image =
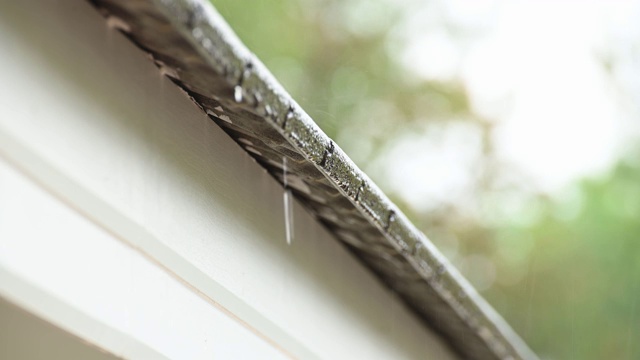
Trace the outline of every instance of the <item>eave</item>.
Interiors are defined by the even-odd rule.
[[[90,0],[106,18],[109,25],[116,27],[151,57],[161,72],[187,93],[202,110],[278,181],[284,185],[283,160],[287,162],[287,183],[295,196],[337,239],[343,243],[390,288],[397,292],[424,322],[439,333],[463,358],[484,359],[537,359],[521,339],[430,242],[385,195],[313,121],[282,87],[259,60],[242,44],[222,18],[208,2],[200,0],[146,0],[142,1]]]

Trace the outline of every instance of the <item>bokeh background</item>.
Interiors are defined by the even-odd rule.
[[[547,0],[259,0],[255,1],[211,0],[247,46],[265,63],[275,76],[329,136],[402,208],[543,359],[640,359],[640,89],[640,0]]]

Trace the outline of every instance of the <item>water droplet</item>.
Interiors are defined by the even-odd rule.
[[[238,103],[242,102],[243,98],[243,92],[242,87],[238,85],[239,86],[235,86],[234,91],[234,100]]]
[[[294,234],[293,231],[293,222],[292,195],[291,191],[288,186],[287,173],[287,158],[283,156],[283,173],[284,191],[283,195],[284,209],[285,227],[286,239],[288,245],[290,245],[293,239]]]
[[[194,38],[199,40],[201,38],[204,36],[203,30],[199,28],[195,28],[192,30],[192,34]]]
[[[205,39],[202,39],[202,46],[208,51],[209,51],[213,48],[213,44],[211,39],[207,38],[203,38]]]

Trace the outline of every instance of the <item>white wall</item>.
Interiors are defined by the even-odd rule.
[[[87,219],[4,162],[0,162],[0,290],[8,300],[19,305],[70,332],[75,333],[117,355],[139,358],[162,357],[181,359],[233,358],[285,359],[285,355],[224,312],[193,291],[141,253]],[[1,328],[7,332],[17,324],[3,324]]]
[[[309,358],[452,358],[448,350],[404,306],[296,203],[294,211],[295,238],[289,247],[285,240],[281,187],[166,79],[161,77],[147,57],[116,32],[107,28],[103,19],[85,1],[26,1],[0,2],[0,63],[4,76],[0,86],[0,155],[5,162],[0,180],[3,197],[0,207],[0,269],[21,279],[117,333],[161,355],[176,358],[209,358],[215,349],[206,347],[228,331],[238,331],[258,353]],[[46,221],[46,203],[74,221]],[[23,204],[22,197],[10,197],[20,185],[39,195]],[[103,299],[113,299],[107,313],[101,306]],[[0,295],[9,298],[14,290],[4,288]],[[99,270],[76,274],[80,268],[94,268]],[[27,306],[28,296],[14,301]],[[22,203],[28,211],[14,212]],[[3,181],[12,176],[22,181]]]

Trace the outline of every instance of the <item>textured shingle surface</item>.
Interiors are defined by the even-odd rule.
[[[484,359],[533,359],[537,358],[510,328],[457,272],[419,230],[399,211],[367,176],[361,172],[335,143],[329,139],[284,90],[264,67],[241,43],[209,3],[199,0],[90,0],[106,18],[109,25],[117,28],[150,55],[162,73],[185,91],[202,110],[281,183],[286,182],[298,200],[388,286],[398,293],[425,323],[442,335],[463,358]],[[284,158],[287,164],[287,173],[283,174]]]

